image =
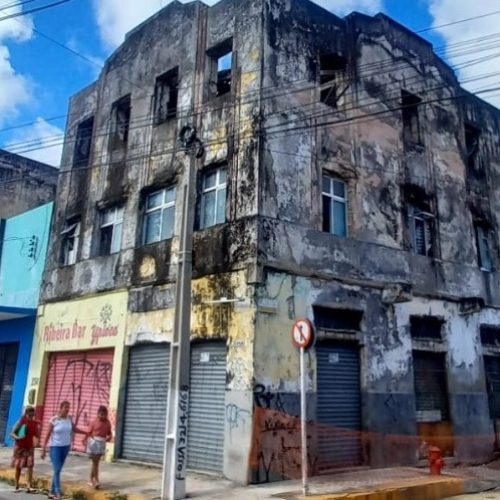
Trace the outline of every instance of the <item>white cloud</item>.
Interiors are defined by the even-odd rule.
[[[31,18],[25,18],[21,21],[16,18],[10,19],[5,19],[0,22],[0,123],[4,123],[9,119],[17,115],[20,106],[27,103],[31,100],[31,86],[29,81],[23,76],[16,72],[11,62],[9,50],[5,43],[10,41],[19,42],[23,42],[31,39],[33,26]],[[0,10],[0,17],[3,16],[17,13],[21,11],[21,6]]]
[[[165,0],[93,0],[94,10],[101,37],[107,48],[111,49],[116,47],[123,42],[126,33],[152,15],[169,2]],[[338,15],[345,15],[355,10],[371,14],[381,11],[383,0],[315,0],[316,3]],[[208,5],[216,4],[218,0],[204,0]]]
[[[442,36],[446,43],[446,56],[448,60],[456,69],[459,78],[465,88],[472,91],[497,87],[500,79],[500,35],[498,31],[498,25],[500,21],[500,14],[493,15],[458,23],[450,26],[439,26],[497,11],[499,10],[498,0],[481,0],[481,2],[474,2],[470,0],[429,0],[429,11],[433,19],[433,26],[437,27],[436,31]],[[500,107],[500,90],[489,93],[479,93],[480,97],[495,105]],[[475,40],[479,38],[483,40]]]
[[[49,123],[39,116],[33,125],[29,127],[23,128],[22,132],[17,132],[5,146],[7,150],[53,166],[59,167],[61,159],[62,147],[64,133],[62,129]]]

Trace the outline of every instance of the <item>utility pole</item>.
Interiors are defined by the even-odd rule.
[[[171,345],[171,362],[169,378],[167,412],[162,478],[161,500],[180,500],[186,497],[187,440],[188,432],[188,417],[190,386],[190,326],[191,304],[192,248],[195,202],[195,183],[196,161],[203,153],[203,147],[197,136],[196,128],[186,125],[181,131],[179,138],[190,157],[188,171],[185,184],[182,191],[182,214],[178,260],[178,269],[176,287],[176,300],[173,339]]]

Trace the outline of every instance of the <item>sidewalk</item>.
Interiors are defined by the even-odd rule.
[[[443,476],[430,476],[425,469],[409,467],[359,470],[312,478],[310,488],[310,500],[338,500],[342,499],[357,500],[429,500],[445,498],[460,494],[483,491],[500,486],[500,472],[492,467],[484,466],[475,467],[447,467]],[[97,492],[86,485],[89,468],[89,462],[86,457],[70,455],[63,471],[63,483],[67,490],[76,491],[85,491],[88,500],[107,500],[109,493],[118,492],[127,495],[127,500],[151,500],[159,497],[161,474],[160,468],[133,465],[120,462],[102,464],[101,473],[102,490]],[[286,481],[261,485],[244,487],[222,478],[202,474],[190,473],[187,479],[187,491],[189,498],[196,498],[200,500],[262,500],[281,499],[288,500],[301,499],[301,481]],[[7,448],[0,448],[0,478],[5,480],[14,477],[10,467],[11,450]],[[37,456],[36,477],[49,477],[51,469],[49,460],[41,461]]]

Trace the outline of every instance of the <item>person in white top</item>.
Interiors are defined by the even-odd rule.
[[[43,447],[41,458],[45,460],[48,443],[50,439],[49,453],[53,469],[53,477],[51,489],[48,498],[51,499],[62,499],[62,494],[60,480],[61,471],[71,447],[75,430],[76,430],[71,417],[69,414],[70,404],[68,401],[61,402],[58,414],[51,419]]]

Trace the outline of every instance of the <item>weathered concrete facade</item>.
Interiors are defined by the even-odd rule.
[[[53,201],[55,197],[58,178],[58,169],[50,166],[4,150],[0,150],[0,219],[6,219]]]
[[[54,302],[121,289],[128,289],[127,344],[131,348],[141,341],[164,342],[171,338],[181,201],[190,159],[177,139],[184,126],[195,127],[204,150],[196,150],[197,184],[192,325],[192,340],[225,339],[227,344],[224,474],[240,481],[265,481],[297,475],[298,356],[289,339],[294,318],[305,315],[315,323],[319,341],[309,354],[310,417],[320,430],[311,429],[311,464],[313,472],[335,466],[317,435],[335,424],[322,419],[325,391],[328,367],[355,353],[359,387],[348,403],[359,407],[359,425],[344,424],[356,449],[353,463],[377,466],[416,463],[423,443],[436,443],[459,460],[480,461],[491,457],[495,444],[494,422],[490,415],[484,356],[496,357],[496,340],[485,341],[481,328],[499,325],[498,225],[497,192],[499,111],[461,89],[452,71],[433,53],[431,45],[385,16],[352,15],[342,19],[305,0],[223,0],[210,8],[200,2],[172,3],[129,34],[123,45],[110,57],[98,81],[71,99],[50,258],[45,281],[44,302]],[[147,230],[153,194],[162,193],[162,214],[175,207],[172,232],[151,242]],[[118,206],[122,213],[119,251],[102,253],[103,213]],[[75,156],[75,144],[82,144],[82,130],[91,130],[92,145],[84,156]],[[445,385],[419,377],[427,363],[434,363]],[[79,224],[69,263],[60,250]],[[427,335],[416,328],[422,324],[440,327]],[[210,205],[208,193],[216,190],[220,205]],[[215,223],[206,224],[207,214],[215,214]]]

